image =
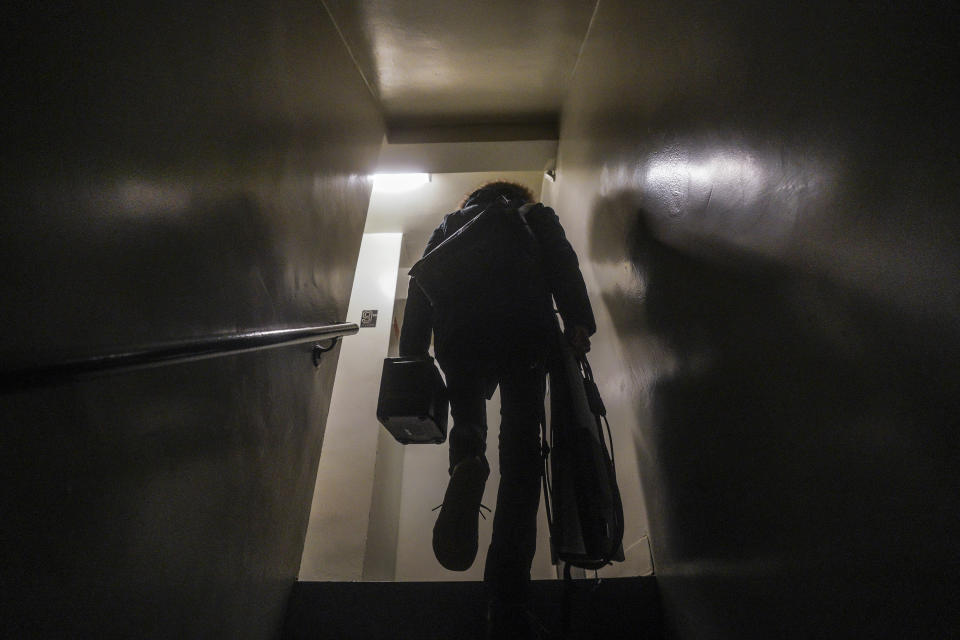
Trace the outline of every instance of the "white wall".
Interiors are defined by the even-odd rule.
[[[356,581],[362,578],[375,475],[379,433],[382,428],[376,420],[376,407],[383,358],[387,355],[400,251],[401,233],[367,233],[363,237],[346,321],[359,324],[362,309],[377,309],[379,313],[376,328],[360,328],[359,333],[343,342],[333,390],[299,576],[302,581]]]
[[[401,501],[401,484],[398,480],[403,477],[403,469],[405,454],[403,446],[396,442],[386,429],[380,428],[378,438],[374,482],[362,576],[362,581],[394,581],[396,569],[396,553],[398,542]]]

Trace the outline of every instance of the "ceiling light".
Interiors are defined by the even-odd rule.
[[[375,191],[390,192],[400,192],[412,190],[420,187],[430,181],[430,175],[426,173],[383,173],[383,174],[373,174],[373,187]]]

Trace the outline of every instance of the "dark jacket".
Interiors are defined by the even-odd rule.
[[[551,208],[538,204],[531,207],[526,215],[527,223],[539,242],[545,279],[566,327],[585,326],[591,334],[597,329],[576,254],[567,239],[557,216]],[[434,335],[434,347],[438,361],[446,371],[452,366],[478,366],[486,363],[459,362],[454,345],[470,339],[457,324],[435,310],[415,280],[411,278],[399,345],[400,356],[418,356],[428,353],[432,331]],[[489,203],[472,201],[462,209],[447,215],[433,233],[424,252],[426,255],[485,209]],[[530,314],[550,314],[550,308],[529,309]],[[550,340],[549,329],[544,329],[544,344]],[[548,317],[542,326],[552,326]],[[504,339],[508,352],[510,351],[509,340]]]

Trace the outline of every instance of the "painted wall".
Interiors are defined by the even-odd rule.
[[[378,430],[373,493],[361,581],[394,581],[396,574],[396,553],[398,544],[400,512],[402,501],[402,484],[396,480],[403,477],[404,450],[385,429]]]
[[[956,431],[960,418],[960,318],[957,100],[950,88],[958,75],[957,14],[946,2],[916,6],[765,3],[645,2],[601,0],[578,64],[561,123],[556,204],[582,257],[603,324],[595,344],[595,368],[616,373],[602,378],[602,390],[617,423],[633,425],[633,442],[650,524],[659,584],[675,637],[946,637],[957,632],[960,513]]]
[[[0,359],[6,367],[105,353],[159,342],[249,330],[341,322],[345,319],[374,167],[384,129],[378,110],[321,4],[250,1],[235,7],[150,2],[101,10],[87,6],[23,8],[11,13],[4,57],[5,99],[0,250]],[[316,370],[307,345],[0,394],[0,457],[3,521],[0,527],[0,588],[5,632],[18,636],[265,637],[278,633],[286,595],[296,577],[338,351],[328,354]]]
[[[342,346],[323,443],[323,449],[317,472],[309,523],[298,578],[303,581],[357,581],[362,578],[373,502],[379,437],[383,429],[377,421],[376,415],[382,365],[388,350],[402,234],[396,233],[363,234],[346,321],[360,324],[362,310],[375,310],[379,313],[374,327],[361,327],[359,334]],[[375,547],[370,550],[374,558],[392,554],[393,550]]]

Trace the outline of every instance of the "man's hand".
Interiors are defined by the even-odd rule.
[[[582,357],[590,351],[591,346],[589,336],[589,331],[585,326],[575,325],[569,335],[569,341],[571,346],[578,357]]]

